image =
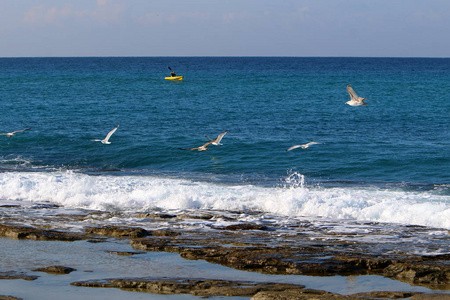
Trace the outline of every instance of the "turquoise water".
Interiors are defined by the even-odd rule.
[[[397,221],[399,216],[382,218],[380,213],[360,215],[374,197],[384,205],[396,198],[391,194],[378,197],[375,193],[386,190],[405,193],[399,198],[408,202],[433,206],[432,214],[440,214],[441,221],[430,224],[409,219],[401,222],[450,228],[447,218],[450,214],[450,59],[412,58],[282,58],[173,57],[117,58],[0,58],[0,102],[2,109],[0,133],[31,127],[30,131],[18,133],[13,137],[0,136],[0,164],[2,189],[17,192],[3,192],[0,199],[46,199],[68,205],[68,197],[54,198],[52,192],[37,187],[57,178],[65,177],[63,185],[54,188],[76,190],[72,185],[82,179],[67,171],[72,171],[92,180],[92,176],[113,176],[114,189],[128,189],[152,196],[153,186],[139,191],[140,185],[131,180],[152,180],[156,177],[165,179],[167,198],[158,194],[158,201],[167,200],[175,208],[214,208],[219,203],[228,203],[220,208],[260,210],[262,206],[240,205],[245,201],[255,203],[249,195],[257,188],[285,188],[293,185],[309,188],[337,188],[357,203],[343,204],[356,210],[350,215],[327,211],[327,216],[372,219],[382,221]],[[174,203],[173,195],[179,195],[180,183],[174,180],[200,181],[213,190],[212,195],[203,195],[202,189],[185,191],[193,200],[187,204]],[[198,147],[206,142],[205,134],[212,137],[228,129],[222,146],[210,146],[207,152],[183,151],[178,148]],[[345,88],[350,83],[360,96],[370,99],[367,106],[353,107],[344,104],[350,99]],[[295,196],[284,213],[297,209],[306,215],[305,204],[313,200]],[[121,125],[107,146],[89,139],[102,138],[117,125]],[[185,76],[183,82],[171,82],[163,79],[170,74],[169,66],[179,75]],[[284,150],[293,145],[310,142],[320,142],[307,149]],[[161,204],[151,199],[140,199],[149,210]],[[248,185],[248,189],[237,195],[228,193],[238,185]],[[330,193],[319,201],[332,202],[336,197]],[[92,193],[79,188],[81,199]],[[101,203],[103,198],[90,201],[87,206]],[[102,189],[94,193],[105,195],[113,192]],[[323,210],[319,206],[313,214],[323,215]],[[408,207],[419,215],[422,208]],[[124,197],[122,204],[137,200]],[[353,192],[355,188],[364,191],[363,196]],[[266,189],[256,195],[272,195]],[[392,210],[392,205],[387,205],[382,211]],[[270,205],[265,211],[274,211]]]

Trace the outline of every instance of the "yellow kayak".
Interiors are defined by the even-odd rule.
[[[165,77],[166,80],[179,81],[181,81],[183,78],[183,76],[172,76],[170,77]]]

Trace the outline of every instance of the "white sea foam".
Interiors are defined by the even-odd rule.
[[[304,186],[303,175],[289,176],[285,186],[277,187],[264,187],[252,185],[225,185],[214,183],[150,176],[93,176],[72,172],[5,172],[0,174],[0,201],[22,201],[41,202],[46,201],[70,208],[82,208],[100,210],[129,212],[142,211],[150,211],[155,209],[172,210],[198,209],[255,212],[255,211],[278,215],[282,217],[319,217],[333,219],[344,219],[418,225],[450,229],[450,196],[434,194],[427,192],[407,192],[399,190],[388,190],[377,188],[355,188],[345,187],[325,188]]]

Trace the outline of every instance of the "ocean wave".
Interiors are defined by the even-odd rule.
[[[450,229],[450,196],[430,191],[406,191],[399,189],[389,189],[377,187],[326,187],[305,185],[305,177],[298,173],[290,174],[281,185],[274,187],[265,187],[249,184],[230,184],[153,176],[116,176],[100,175],[96,176],[70,171],[58,172],[8,172],[0,173],[0,201],[17,201],[48,202],[58,204],[68,208],[80,208],[107,211],[130,212],[142,212],[156,210],[180,210],[201,209],[227,211],[258,212],[279,215],[281,220],[285,217],[318,217],[337,220],[341,219],[393,223],[408,225],[418,225]]]

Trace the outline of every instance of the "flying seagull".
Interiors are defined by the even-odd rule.
[[[190,148],[184,149],[186,148],[178,148],[181,150],[194,150],[203,151],[207,151],[208,149],[207,147],[212,144],[213,145],[223,145],[220,143],[223,137],[229,130],[226,130],[226,131],[220,134],[214,139],[212,139],[207,136],[206,137],[211,141],[209,141],[203,145],[198,147]]]
[[[284,151],[290,151],[297,148],[307,149],[310,146],[316,144],[321,144],[317,142],[308,142],[310,143],[299,145],[295,145],[291,147]]]
[[[374,101],[366,98],[360,97],[359,97],[353,89],[351,85],[347,85],[346,89],[350,96],[350,100],[345,103],[351,106],[353,106],[368,105],[363,101],[365,100]]]
[[[209,140],[213,142],[210,144],[214,145],[219,146],[217,145],[222,145],[221,141],[224,136],[229,130],[226,130],[226,131],[218,135],[215,139],[211,139],[210,137],[206,136],[205,137],[209,139]]]
[[[118,129],[119,125],[118,125],[112,130],[111,130],[103,140],[97,139],[93,139],[90,141],[99,141],[104,144],[111,144],[111,142],[109,142],[109,140],[113,133]]]
[[[0,135],[6,135],[8,137],[13,137],[11,136],[15,135],[15,133],[27,131],[31,129],[31,126],[30,128],[22,129],[24,130],[19,130],[7,133],[0,133]]]
[[[205,151],[209,150],[206,148],[214,142],[212,141],[210,141],[201,146],[192,148],[186,148],[188,149],[182,148],[178,148],[181,150],[192,150]]]

